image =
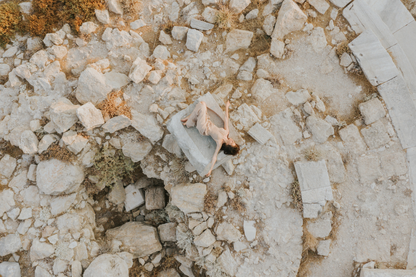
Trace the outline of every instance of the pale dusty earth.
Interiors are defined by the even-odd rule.
[[[413,269],[416,263],[411,241],[416,224],[413,213],[412,195],[413,191],[406,156],[382,98],[365,77],[358,63],[346,45],[358,35],[351,29],[340,8],[327,0],[291,1],[230,0],[223,3],[213,0],[143,0],[139,13],[132,18],[120,14],[123,5],[117,0],[107,0],[107,11],[97,11],[94,22],[84,23],[78,35],[65,26],[44,38],[18,37],[0,51],[0,271],[0,277],[43,277],[214,276],[359,276],[362,267],[385,269]],[[241,137],[241,152],[229,162],[213,170],[211,177],[200,176],[179,147],[181,138],[176,138],[166,129],[172,117],[209,91],[222,108],[227,100],[231,101],[230,120]],[[102,103],[114,91],[121,91],[112,103],[124,105],[130,113],[106,116]],[[306,184],[320,186],[313,201],[302,204]],[[230,25],[220,29],[217,12],[231,15]],[[403,1],[409,11],[416,16],[416,2]],[[103,181],[106,171],[116,175],[107,182]],[[130,176],[121,175],[127,167],[133,167]],[[115,163],[115,157],[121,157],[121,165]]]

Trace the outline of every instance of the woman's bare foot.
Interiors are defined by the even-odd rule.
[[[188,115],[187,117],[186,117],[183,119],[181,119],[181,123],[182,121],[184,126],[185,126],[187,121],[189,117]]]

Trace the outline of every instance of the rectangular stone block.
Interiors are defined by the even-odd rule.
[[[399,75],[399,73],[390,55],[380,42],[378,37],[370,30],[366,30],[359,36],[349,44],[349,46],[360,65],[367,79],[373,86],[377,86],[386,82],[394,78]]]
[[[411,23],[402,28],[398,30],[394,33],[394,36],[405,53],[410,62],[413,66],[413,67],[416,72],[416,53],[415,49],[416,41],[416,22],[413,20]]]
[[[263,145],[264,144],[269,140],[274,138],[274,137],[268,130],[263,127],[258,123],[256,123],[248,132],[248,134],[252,137],[259,143]]]
[[[400,75],[390,81],[378,86],[378,90],[386,104],[395,129],[398,135],[400,141],[403,148],[407,148],[416,146],[416,107],[414,103],[404,80]]]
[[[315,162],[311,161],[307,162],[295,162],[295,168],[298,179],[300,186],[301,191],[311,190],[315,189],[331,187],[330,184],[328,173],[325,161],[321,160],[322,161]]]
[[[216,147],[215,141],[209,136],[202,136],[196,128],[185,128],[180,120],[190,114],[196,106],[197,102],[204,101],[209,109],[208,112],[211,121],[218,127],[223,127],[224,111],[220,108],[218,104],[210,93],[208,93],[201,97],[194,103],[178,113],[171,118],[167,125],[168,130],[174,135],[180,147],[190,162],[198,172],[202,176],[208,173],[212,157],[213,157]],[[230,122],[229,126],[230,132],[229,138],[230,136],[236,143],[240,145],[244,143],[244,141],[235,129]],[[231,159],[233,157],[220,152],[217,157],[217,161],[214,166],[214,169]]]
[[[416,277],[416,271],[407,270],[391,269],[371,269],[363,268],[361,272],[360,277]]]

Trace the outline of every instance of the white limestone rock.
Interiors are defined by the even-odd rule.
[[[140,141],[136,142],[132,141],[133,142],[129,142],[125,143],[122,147],[122,150],[124,155],[131,158],[133,162],[138,162],[142,160],[149,154],[153,147],[151,143],[147,141]]]
[[[188,27],[180,26],[174,26],[172,30],[172,37],[177,40],[181,40],[185,39],[185,38],[187,34],[189,29]]]
[[[376,98],[374,98],[366,102],[359,104],[359,109],[361,113],[364,118],[365,124],[367,125],[371,124],[375,122],[386,115],[386,112],[380,100]]]
[[[329,256],[330,250],[330,248],[331,240],[321,240],[318,245],[317,250],[318,255],[325,256]]]
[[[171,153],[176,155],[178,157],[182,157],[182,152],[176,140],[175,136],[171,135],[172,134],[168,134],[166,135],[165,136],[162,145],[167,151]]]
[[[22,247],[20,236],[16,234],[10,234],[1,238],[0,239],[0,256],[3,256],[14,253],[20,250]]]
[[[298,6],[298,5],[291,0],[284,0],[284,1],[279,11],[274,30],[272,34],[272,38],[283,39],[285,35],[289,34],[289,33],[303,29],[305,23],[307,19],[307,17],[303,12]]]
[[[370,149],[376,149],[381,147],[388,143],[390,140],[390,138],[387,132],[385,125],[379,120],[374,123],[370,126],[368,126],[360,131],[363,136],[364,140]]]
[[[193,29],[188,29],[187,34],[186,47],[190,50],[196,52],[197,52],[201,44],[204,37],[203,33],[197,30]]]
[[[156,187],[150,187],[146,189],[145,194],[145,198],[146,210],[155,210],[162,209],[166,206],[165,199],[165,191],[163,187],[158,186]]]
[[[276,17],[272,15],[267,15],[263,23],[263,29],[268,36],[271,36],[272,33],[276,22]]]
[[[84,22],[80,27],[80,32],[83,34],[89,35],[89,34],[93,33],[97,30],[98,26],[98,25],[93,22]]]
[[[302,138],[302,132],[296,124],[293,119],[293,112],[288,108],[282,112],[271,117],[270,120],[271,126],[270,130],[273,135],[278,139],[279,139],[287,146],[291,145],[298,140]]]
[[[313,6],[319,13],[324,14],[329,9],[330,5],[324,0],[308,0],[309,4]]]
[[[27,50],[31,51],[35,51],[33,52],[40,50],[43,46],[41,38],[37,37],[31,37],[33,38],[28,38],[26,42],[27,46]]]
[[[156,83],[157,85],[162,77],[158,71],[153,71],[155,70],[151,71],[148,77],[148,79],[151,83],[156,85]]]
[[[334,134],[334,129],[331,124],[330,124],[324,120],[321,119],[314,116],[309,116],[306,120],[306,125],[312,134],[312,137],[315,142],[320,143],[324,143],[328,138],[330,136]]]
[[[77,105],[73,105],[69,99],[65,98],[60,98],[58,101],[53,103],[50,108],[50,116],[51,120],[55,125],[55,129],[58,133],[62,133],[66,131],[74,125],[78,120],[78,118],[76,114],[76,110],[81,106]]]
[[[271,48],[270,49],[270,53],[277,58],[281,59],[282,58],[283,58],[285,51],[285,43],[275,38],[272,38]]]
[[[50,204],[51,209],[51,213],[54,217],[64,212],[68,211],[68,210],[72,205],[75,201],[77,195],[78,194],[74,193],[66,196],[61,196],[51,199]]]
[[[172,40],[168,34],[167,34],[162,30],[160,33],[159,37],[159,41],[166,45],[172,44]]]
[[[82,277],[129,277],[129,269],[127,263],[122,258],[117,255],[103,254],[94,259],[85,271]]]
[[[62,162],[62,161],[54,159],[49,159],[51,160],[42,161],[38,164],[36,172],[37,179],[36,181],[37,185],[42,193],[52,195],[57,195],[63,193],[68,194],[76,191],[84,179],[84,172],[80,167]]]
[[[104,121],[103,116],[100,110],[95,107],[91,102],[88,102],[77,109],[76,112],[77,116],[83,125],[86,129],[87,130],[91,130],[104,124]]]
[[[110,11],[112,12],[120,15],[123,14],[123,9],[122,4],[120,0],[107,0],[105,1]]]
[[[320,53],[324,50],[327,45],[327,41],[325,33],[322,27],[315,27],[311,32],[308,38],[307,39],[312,48],[316,53]]]
[[[38,146],[39,142],[36,135],[30,130],[24,130],[26,131],[22,132],[20,141],[19,146],[19,147],[25,154],[29,154],[32,155],[38,152]]]
[[[109,241],[116,240],[122,243],[120,247],[121,250],[128,252],[140,258],[141,257],[147,256],[159,251],[162,250],[162,246],[159,241],[157,229],[154,227],[137,222],[128,222],[121,226],[116,228],[111,229],[106,232],[106,236]]]
[[[215,237],[209,229],[207,229],[200,235],[194,238],[194,243],[196,246],[207,247],[208,247],[215,243],[216,241]]]
[[[84,137],[80,134],[77,134],[77,132],[71,130],[64,133],[61,139],[67,145],[68,149],[74,153],[74,154],[78,154],[86,145],[88,143],[88,139]]]
[[[2,56],[4,58],[8,58],[12,57],[17,53],[18,49],[16,46],[13,46],[11,47],[4,52]]]
[[[47,243],[43,243],[38,240],[39,239],[35,239],[34,241],[33,239],[32,245],[30,249],[30,259],[32,262],[46,258],[50,256],[54,253],[55,249],[55,247]]]
[[[235,228],[232,224],[225,222],[223,222],[219,224],[216,230],[217,238],[219,240],[224,240],[230,243],[237,241],[241,238],[241,234],[239,230]]]
[[[258,123],[256,123],[253,127],[252,126],[248,132],[249,135],[254,138],[257,142],[261,144],[265,144],[267,141],[271,140],[275,141],[275,139],[273,135],[266,129],[263,127]]]
[[[39,143],[38,148],[38,153],[40,154],[47,150],[52,143],[56,141],[56,140],[55,136],[51,135],[48,134],[43,137]]]
[[[171,55],[166,46],[160,45],[158,45],[154,50],[152,57],[156,59],[166,60],[171,57]],[[146,75],[148,73],[147,71]]]
[[[122,182],[116,182],[111,191],[108,195],[108,200],[113,203],[117,205],[121,204],[121,203],[125,202],[126,198],[126,194],[125,189]]]
[[[315,237],[316,238],[326,238],[330,233],[332,229],[332,225],[331,219],[332,213],[327,213],[322,215],[320,215],[322,216],[315,221],[313,223],[312,221],[308,221],[307,226],[307,228],[311,235]]]
[[[230,53],[236,51],[240,49],[247,49],[250,45],[254,34],[252,32],[244,30],[233,29],[233,30],[228,33],[226,39],[226,48],[225,53]]]
[[[16,167],[17,163],[16,159],[12,157],[8,154],[6,154],[0,161],[0,175],[7,178],[10,178],[13,172]]]
[[[145,203],[144,196],[142,190],[137,187],[136,185],[132,184],[128,186],[125,189],[126,196],[125,203],[126,212],[128,212],[144,204]]]
[[[112,118],[105,123],[102,127],[104,131],[109,133],[113,133],[122,129],[126,128],[131,125],[131,120],[127,117],[123,115],[121,115]]]
[[[202,212],[204,208],[204,198],[207,191],[206,185],[201,183],[194,184],[182,184],[172,187],[170,194],[172,200],[172,204],[176,206],[185,213]]]
[[[251,20],[257,18],[259,11],[258,9],[254,9],[250,11],[246,16],[246,20]]]
[[[140,28],[146,26],[146,23],[141,19],[139,19],[135,21],[130,23],[130,25],[131,29],[135,30]]]
[[[330,0],[331,3],[340,8],[343,8],[344,7],[352,1],[349,0]]]
[[[272,83],[270,81],[260,78],[259,77],[254,84],[251,89],[252,94],[260,103],[266,100],[268,97],[277,92],[273,87]]]
[[[7,64],[0,64],[0,76],[7,76],[11,70],[10,66]]]
[[[357,154],[361,154],[366,150],[366,146],[363,139],[360,135],[358,128],[355,125],[351,124],[346,127],[340,130],[339,132],[340,136],[343,141],[346,148],[351,152]]]
[[[231,0],[229,4],[230,11],[237,14],[243,11],[251,2],[251,0]]]
[[[344,67],[348,67],[353,61],[350,55],[346,52],[344,52],[341,56],[340,61],[340,65]]]
[[[218,257],[218,261],[221,266],[222,270],[226,273],[231,276],[235,276],[235,275],[237,271],[237,267],[238,265],[234,258],[233,258],[229,249],[227,249]]]
[[[129,77],[132,81],[136,83],[140,83],[146,76],[150,71],[153,68],[149,66],[145,60],[142,60],[139,56],[133,63],[133,64],[130,70]]]
[[[78,85],[76,92],[76,97],[78,101],[82,104],[89,102],[93,103],[95,105],[101,102],[107,98],[107,94],[111,91],[111,87],[107,83],[104,75],[91,67],[87,67],[81,74],[79,78]]]
[[[21,272],[20,268],[19,263],[15,262],[3,262],[1,263],[0,264],[0,276],[5,277],[21,277]]]
[[[203,13],[202,14],[203,18],[208,22],[213,24],[216,23],[217,19],[217,18],[219,11],[210,7],[206,7]]]
[[[132,118],[131,123],[133,127],[137,130],[144,136],[148,138],[151,142],[153,144],[160,140],[161,139],[163,135],[163,131],[159,125],[158,124],[154,116],[152,115],[147,115],[140,113],[135,110],[132,110]]]
[[[311,97],[309,92],[307,90],[303,89],[297,91],[296,92],[290,91],[285,95],[288,101],[293,105],[297,106],[303,104],[308,101]]]
[[[21,12],[25,14],[31,14],[33,12],[32,3],[30,2],[23,2],[19,4]]]
[[[158,231],[160,239],[163,242],[175,242],[176,240],[176,229],[177,223],[173,222],[169,222],[169,223],[162,224],[158,226]]]
[[[243,224],[244,229],[244,233],[247,240],[248,241],[252,241],[254,240],[256,236],[256,232],[255,221],[244,221],[244,226]]]
[[[100,10],[96,9],[95,12],[96,17],[98,21],[104,24],[109,24],[110,22],[110,18],[108,10]]]
[[[191,28],[197,29],[198,30],[205,31],[210,30],[214,28],[214,25],[210,23],[205,22],[200,20],[198,20],[194,18],[191,19],[191,25],[190,23]]]
[[[53,45],[59,45],[63,44],[63,38],[57,33],[48,33],[47,35],[46,33],[44,40],[43,39],[44,44],[48,47],[51,47]]]

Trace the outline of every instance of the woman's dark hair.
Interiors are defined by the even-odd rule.
[[[222,150],[224,151],[224,154],[236,156],[234,155],[237,155],[240,149],[240,148],[237,144],[233,146],[229,145],[230,144],[223,143],[221,149]]]

